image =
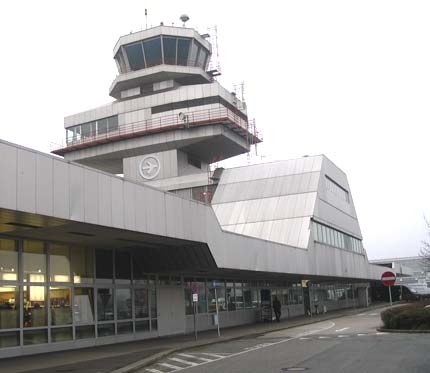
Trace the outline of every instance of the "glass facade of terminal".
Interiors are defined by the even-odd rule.
[[[261,289],[270,289],[272,297],[277,296],[283,306],[296,306],[303,311],[304,301],[304,291],[300,283],[283,281],[253,281],[157,275],[144,273],[141,255],[131,249],[95,249],[36,241],[0,238],[0,348],[36,345],[139,333],[156,336],[158,327],[157,302],[157,288],[165,286],[183,287],[185,309],[184,315],[193,314],[192,292],[198,291],[197,313],[210,314],[216,312],[216,301],[220,312],[230,312],[247,310],[259,312],[261,305]],[[316,300],[334,302],[345,297],[350,285],[326,285],[318,289]]]
[[[149,332],[157,329],[156,294],[156,276],[143,273],[138,255],[126,250],[102,250],[68,246],[28,240],[15,240],[0,238],[0,347],[8,347],[66,341],[138,332]]]

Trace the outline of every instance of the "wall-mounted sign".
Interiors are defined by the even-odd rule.
[[[150,155],[146,156],[140,161],[139,166],[139,173],[141,177],[147,180],[149,180],[153,179],[159,174],[161,166],[159,160],[156,156]]]

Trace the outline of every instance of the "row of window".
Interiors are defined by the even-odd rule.
[[[175,37],[162,35],[163,36],[145,40],[135,43],[129,44],[120,49],[115,57],[118,66],[121,73],[125,73],[130,71],[134,71],[162,64],[189,66],[197,66],[205,69],[208,62],[209,51],[193,39]]]
[[[117,115],[109,117],[100,119],[95,121],[83,123],[66,129],[66,140],[67,144],[77,142],[100,135],[105,135],[110,132],[117,131],[118,129],[118,116]]]
[[[100,249],[95,249],[47,243],[40,241],[22,240],[22,241],[0,238],[0,282],[15,283],[36,283],[91,284],[95,283],[116,284],[128,284],[133,283],[141,285],[155,285],[155,276],[147,276],[147,262],[143,257],[143,251]]]
[[[348,250],[360,254],[364,254],[364,250],[362,245],[362,241],[356,238],[321,224],[314,221],[313,224],[314,240],[332,246],[343,249]]]
[[[348,203],[350,202],[349,192],[334,181],[327,176],[325,177],[326,185],[326,189],[340,199]]]
[[[216,281],[216,290],[212,281],[184,279],[184,290],[186,314],[193,314],[193,292],[198,295],[197,308],[197,313],[211,313],[216,312],[216,305],[219,311],[233,311],[243,309],[259,308],[261,305],[261,286],[247,282]],[[283,305],[303,304],[303,291],[299,284],[290,284],[289,287],[272,289],[272,296],[276,294]]]
[[[157,318],[156,300],[156,292],[154,288],[101,288],[54,286],[26,285],[22,286],[4,285],[0,287],[0,329],[34,328],[39,327],[90,324],[125,320]]]

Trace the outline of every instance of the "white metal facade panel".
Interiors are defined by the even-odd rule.
[[[85,168],[79,167],[74,167],[71,165],[69,169],[70,175],[70,216],[72,220],[85,221],[85,210],[84,206],[85,202],[85,189],[84,178]]]
[[[98,196],[97,194],[98,200],[98,224],[110,226],[112,225],[112,197],[111,199],[112,191],[112,185],[111,187],[112,179],[108,175],[102,174],[98,174]]]
[[[17,205],[17,180],[16,175],[18,154],[18,149],[5,143],[0,142],[0,162],[1,178],[2,182],[0,182],[0,206],[10,209],[16,209]],[[3,180],[7,180],[9,182],[4,182]]]
[[[30,212],[34,213],[36,210],[36,202],[35,198],[36,194],[36,153],[27,151],[19,150],[18,155],[17,170],[18,168],[17,183],[17,206],[18,210]]]
[[[84,169],[84,205],[85,221],[94,224],[99,224],[98,205],[98,192],[99,188],[98,181],[98,174],[95,174],[91,169]]]
[[[52,168],[53,176],[52,178],[53,182],[53,215],[64,219],[68,219],[71,215],[70,210],[70,193],[69,164],[59,160],[55,159],[53,161],[53,170]],[[45,174],[44,177],[50,177]]]
[[[123,192],[124,214],[124,219],[125,229],[136,230],[136,203],[137,185],[133,183],[125,181],[123,184]],[[139,188],[139,192],[141,191]]]
[[[125,211],[124,210],[123,182],[123,181],[116,178],[111,178],[111,192],[110,199],[111,197],[112,215],[112,226],[119,228],[124,228],[125,223],[124,222]]]
[[[37,184],[36,189],[37,196],[36,197],[36,212],[48,216],[53,214],[53,175],[52,171],[53,163],[53,159],[48,158],[37,153],[36,158],[36,175],[37,179],[36,184]]]

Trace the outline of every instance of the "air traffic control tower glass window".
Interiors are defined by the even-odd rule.
[[[175,65],[176,63],[176,58],[177,40],[176,38],[168,37],[163,37],[163,43],[164,59],[164,63],[166,64]]]
[[[135,43],[137,44],[132,44],[125,47],[127,55],[131,70],[137,70],[142,69],[146,66],[145,65],[143,54],[142,45],[141,43]]]
[[[162,64],[188,66],[198,66],[205,70],[209,55],[209,51],[195,40],[184,38],[180,38],[173,36],[161,36],[126,45],[124,49],[128,62],[128,67],[120,49],[115,58],[121,72],[134,71]]]
[[[160,65],[162,62],[161,39],[159,37],[152,39],[146,40],[143,42],[144,50],[146,61],[146,66],[149,67],[157,65]]]

